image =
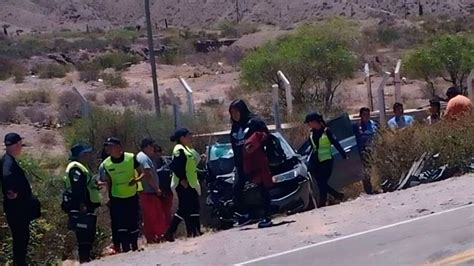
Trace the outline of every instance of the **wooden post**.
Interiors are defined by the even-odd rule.
[[[159,116],[161,112],[160,102],[159,95],[158,83],[157,78],[158,80],[157,74],[155,56],[155,51],[153,41],[153,35],[151,21],[150,7],[149,0],[145,0],[145,6],[146,22],[148,39],[149,53],[149,60],[151,67],[153,87],[154,96],[155,110],[157,116]]]
[[[394,76],[395,94],[395,102],[401,103],[402,102],[401,87],[401,79],[400,75],[401,61],[402,63],[401,59],[399,59],[396,66]]]
[[[377,91],[378,93],[378,101],[380,116],[380,120],[379,122],[382,127],[386,127],[386,122],[387,122],[386,118],[386,114],[385,99],[384,88],[389,77],[391,73],[389,72],[384,72],[382,80],[379,86]]]
[[[474,89],[473,85],[474,79],[474,69],[472,69],[469,76],[468,76],[467,81],[468,97],[472,100],[470,101],[474,102]]]
[[[374,106],[372,93],[371,78],[369,65],[370,64],[366,63],[364,68],[366,84],[367,84],[367,92],[368,108],[369,108],[372,110],[370,111],[374,111]]]
[[[286,99],[287,105],[287,110],[289,115],[291,115],[293,112],[293,104],[292,100],[293,100],[292,94],[292,90],[291,85],[289,81],[282,71],[278,71],[277,73],[285,88]]]
[[[185,90],[187,96],[188,110],[189,114],[193,115],[194,113],[194,108],[193,95],[193,91],[184,78],[179,78],[179,80],[181,84]]]
[[[279,111],[279,88],[278,84],[274,84],[273,86],[272,84],[272,91],[273,107],[274,123],[275,121],[276,130],[277,132],[281,132],[281,123]]]

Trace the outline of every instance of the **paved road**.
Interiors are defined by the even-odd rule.
[[[474,265],[474,205],[463,207],[383,227],[328,241],[323,242],[242,263],[239,265],[385,265]]]

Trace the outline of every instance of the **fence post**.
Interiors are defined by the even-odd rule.
[[[474,79],[474,69],[472,69],[469,76],[468,76],[467,80],[468,96],[471,100],[473,103],[474,101],[474,89],[473,85]]]
[[[179,80],[181,84],[185,90],[187,95],[188,111],[192,116],[194,113],[194,108],[193,95],[193,91],[184,78],[179,78]]]
[[[285,90],[287,106],[287,111],[290,116],[293,112],[293,103],[292,90],[291,85],[289,81],[282,71],[278,71],[277,74],[283,83]]]
[[[367,62],[364,67],[365,76],[366,80],[367,88],[368,106],[371,110],[372,111],[374,111],[374,106],[372,92],[372,84],[369,65]]]
[[[179,104],[177,99],[171,89],[166,89],[166,92],[170,98],[171,99],[173,111],[174,121],[175,130],[181,128],[181,118]]]
[[[386,117],[385,97],[384,89],[387,81],[391,73],[389,72],[384,72],[382,80],[379,86],[377,91],[378,93],[378,100],[380,120],[379,122],[382,127],[385,127],[387,122]]]
[[[400,70],[402,61],[400,58],[397,62],[397,63],[394,74],[395,95],[395,102],[399,102],[400,103],[402,102],[401,87],[401,83]]]
[[[279,88],[278,84],[274,84],[273,86],[272,84],[272,91],[273,107],[274,123],[275,121],[276,130],[277,132],[281,132],[281,123],[279,111]]]
[[[78,91],[76,87],[72,87],[72,91],[77,94],[80,98],[81,104],[81,113],[82,117],[87,117],[90,113],[90,106],[86,98]]]

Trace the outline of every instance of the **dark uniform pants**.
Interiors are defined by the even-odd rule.
[[[196,190],[188,185],[187,189],[180,184],[176,187],[176,191],[178,198],[179,203],[178,205],[178,209],[174,216],[173,220],[167,234],[174,234],[176,231],[180,222],[184,220],[186,227],[188,237],[197,236],[201,235],[200,226],[200,207],[199,196]]]
[[[341,197],[341,193],[332,188],[328,183],[333,171],[334,160],[330,159],[325,161],[316,163],[310,167],[312,176],[317,183],[319,191],[319,202],[318,200],[319,206],[317,207],[322,207],[326,206],[327,202],[327,197],[328,193],[332,195],[336,198]]]
[[[91,254],[92,249],[95,238],[96,231],[97,219],[96,215],[92,212],[81,214],[77,212],[71,212],[69,216],[70,229],[74,231],[75,233],[78,246],[79,259],[81,263],[89,262],[92,259]]]
[[[30,219],[24,215],[13,213],[7,213],[6,215],[8,224],[11,231],[13,242],[13,251],[14,265],[20,266],[27,265],[26,260],[27,253],[27,249],[30,237]]]
[[[112,229],[115,230],[116,241],[121,244],[120,245],[122,252],[127,252],[131,250],[136,250],[138,249],[139,221],[139,204],[138,195],[127,198],[119,198],[111,197],[111,209]]]

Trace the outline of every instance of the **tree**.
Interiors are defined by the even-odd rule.
[[[416,78],[423,78],[433,90],[434,88],[433,78],[440,77],[456,86],[463,87],[466,79],[470,72],[474,67],[474,42],[466,37],[461,35],[443,35],[435,38],[428,44],[406,54],[406,67],[408,74]]]
[[[343,41],[328,37],[328,35],[320,35],[308,34],[308,28],[294,34],[286,36],[276,41],[268,43],[264,46],[251,53],[242,61],[241,66],[242,72],[241,77],[244,87],[258,90],[269,89],[272,84],[279,83],[277,72],[279,70],[283,71],[289,79],[292,85],[294,98],[296,104],[307,104],[322,103],[327,111],[332,105],[335,93],[341,84],[343,80],[351,76],[355,68],[355,60],[351,52]]]

